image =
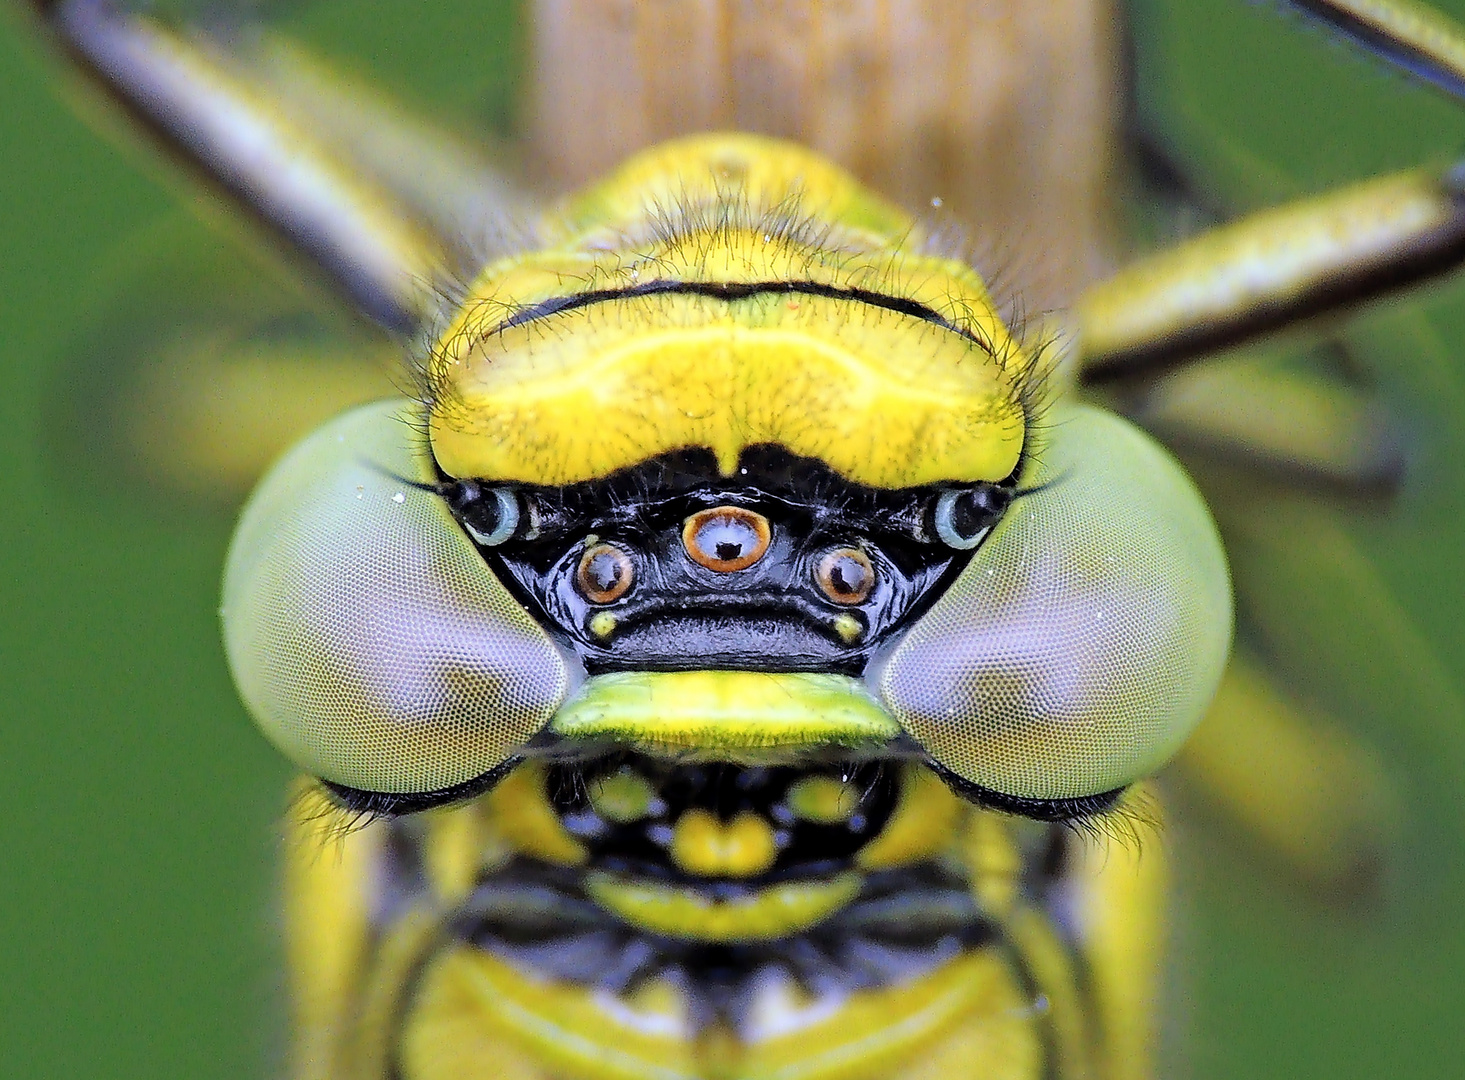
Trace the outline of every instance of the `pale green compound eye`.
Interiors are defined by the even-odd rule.
[[[262,731],[302,768],[332,783],[366,792],[398,794],[434,793],[472,782],[506,764],[548,721],[579,679],[578,663],[567,659],[498,581],[439,496],[410,483],[434,481],[408,401],[370,404],[331,421],[298,444],[267,474],[244,510],[226,565],[222,614],[228,660],[242,697]]]
[[[1213,521],[1193,484],[1168,453],[1130,423],[1098,409],[1068,404],[1045,415],[1034,471],[1022,483],[1041,489],[1016,499],[951,588],[867,674],[868,683],[908,734],[957,779],[989,792],[1025,800],[1079,799],[1110,792],[1151,774],[1173,756],[1208,707],[1226,662],[1232,628],[1232,601],[1226,561]]]

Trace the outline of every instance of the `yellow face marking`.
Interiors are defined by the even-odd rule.
[[[439,464],[451,475],[555,485],[596,478],[670,450],[696,446],[712,450],[725,474],[732,474],[743,449],[768,442],[822,461],[853,481],[889,489],[946,481],[1002,480],[1017,464],[1027,427],[1021,398],[1033,361],[1009,336],[980,277],[962,262],[922,253],[919,228],[828,164],[778,142],[747,138],[708,137],[676,143],[642,156],[548,225],[548,246],[486,267],[436,347],[430,364],[432,445]]]
[[[895,813],[878,836],[857,854],[857,865],[863,869],[877,869],[903,865],[934,856],[953,841],[958,834],[969,808],[925,767],[914,766],[905,768],[900,801]]]
[[[657,797],[650,783],[633,769],[623,767],[615,772],[597,779],[590,784],[588,793],[591,804],[597,813],[608,821],[623,824],[640,820],[648,816]]]
[[[531,762],[514,770],[485,797],[494,822],[506,841],[517,849],[538,859],[561,865],[579,865],[587,859],[588,853],[566,829],[544,796],[545,771],[541,765]]]
[[[778,849],[771,825],[759,815],[744,811],[725,824],[706,809],[694,808],[682,814],[676,823],[669,852],[672,861],[685,872],[692,875],[740,878],[755,876],[771,868],[778,855]]]
[[[594,901],[623,919],[650,932],[683,939],[723,942],[772,940],[794,934],[821,921],[851,901],[861,888],[862,876],[852,872],[809,881],[783,883],[765,888],[748,896],[716,901],[684,887],[593,871],[584,876],[584,890]]]
[[[789,788],[787,799],[789,808],[796,817],[819,824],[832,824],[842,822],[849,818],[858,804],[859,796],[853,786],[828,776],[811,776],[798,781]]]
[[[964,839],[965,855],[969,870],[973,893],[985,911],[995,916],[1006,916],[1011,910],[1017,896],[1022,859],[1006,820],[989,813],[971,812]]]

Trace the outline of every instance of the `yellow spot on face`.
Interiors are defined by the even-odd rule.
[[[679,1029],[687,1023],[689,1010],[686,995],[671,979],[664,976],[644,981],[624,998],[626,1005],[634,1011],[645,1016],[659,1018]]]
[[[592,616],[588,624],[589,631],[599,639],[604,640],[609,638],[614,632],[618,624],[618,619],[614,614],[608,611],[601,611]]]
[[[886,868],[903,865],[929,858],[949,846],[959,834],[968,807],[926,768],[909,765],[903,770],[901,796],[895,812],[877,837],[863,848],[857,856],[857,864],[864,869]]]
[[[858,803],[858,794],[851,785],[827,776],[813,776],[800,780],[791,786],[787,794],[788,807],[799,819],[821,824],[833,824],[848,820]]]
[[[986,912],[1001,916],[1009,913],[1016,898],[1022,859],[1005,820],[991,813],[974,812],[965,834],[965,849],[973,894]]]
[[[429,811],[423,818],[428,837],[423,847],[423,862],[424,868],[438,895],[446,903],[454,903],[465,897],[470,890],[482,866],[485,841],[478,808],[471,804]]]
[[[623,824],[640,820],[648,816],[657,795],[647,779],[629,768],[622,768],[616,772],[595,780],[589,787],[589,796],[592,807],[602,817],[614,823]]]
[[[682,814],[676,824],[669,853],[673,862],[688,874],[718,877],[751,877],[771,868],[779,853],[771,825],[760,816],[747,811],[741,812],[726,824],[705,809],[695,808]]]
[[[848,614],[842,614],[835,619],[834,627],[841,640],[848,644],[852,644],[864,634],[864,628],[860,621],[855,616]]]

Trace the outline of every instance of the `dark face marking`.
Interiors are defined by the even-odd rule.
[[[600,480],[555,488],[517,487],[519,530],[513,537],[479,548],[500,578],[543,624],[577,651],[592,671],[731,669],[860,673],[878,645],[932,603],[971,557],[971,550],[954,548],[938,535],[938,509],[952,502],[951,488],[884,491],[850,483],[821,463],[768,446],[749,449],[732,476],[722,476],[710,452],[676,451]],[[1012,481],[956,488],[974,510],[996,516],[1011,500]],[[461,488],[485,482],[448,481],[443,488],[457,513]]]
[[[569,832],[588,848],[592,865],[699,884],[707,881],[704,875],[687,875],[672,868],[667,853],[675,827],[685,813],[701,810],[724,822],[742,814],[755,815],[777,838],[777,858],[755,881],[814,878],[851,865],[856,854],[879,834],[897,807],[901,770],[882,762],[836,763],[813,769],[798,767],[745,767],[720,763],[686,764],[630,754],[586,763],[552,766],[545,781],[548,799]],[[816,818],[800,805],[797,787],[815,777],[842,784],[852,796],[839,814]],[[643,800],[623,799],[612,805],[601,796],[607,779],[624,784],[633,779],[648,793]]]

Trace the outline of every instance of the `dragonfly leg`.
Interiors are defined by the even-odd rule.
[[[1370,390],[1353,382],[1276,367],[1245,355],[1193,368],[1190,363],[1282,331],[1346,313],[1360,302],[1433,280],[1456,269],[1465,258],[1465,162],[1449,167],[1414,170],[1363,182],[1214,226],[1175,246],[1141,258],[1086,291],[1073,311],[1081,382],[1170,441],[1228,458],[1245,458],[1314,483],[1374,490],[1391,486],[1403,474],[1404,442]],[[1296,0],[1291,6],[1397,69],[1465,103],[1465,31],[1440,14],[1401,0]]]
[[[1093,385],[1175,366],[1295,324],[1448,273],[1465,261],[1465,162],[1442,169],[1426,168],[1370,180],[1333,192],[1265,210],[1204,232],[1185,243],[1140,259],[1087,290],[1076,309],[1083,379]],[[1465,30],[1443,15],[1406,0],[1291,0],[1290,6],[1325,23],[1342,37],[1397,69],[1465,103]]]
[[[468,150],[410,120],[390,104],[331,73],[297,49],[261,30],[241,26],[216,35],[195,27],[175,28],[156,18],[101,0],[38,0],[32,5],[76,63],[122,110],[231,204],[264,224],[285,247],[303,257],[360,310],[391,330],[409,334],[436,311],[439,277],[461,259],[463,238],[490,231],[486,219],[512,212],[514,201],[508,186]]]
[[[1441,276],[1465,262],[1465,166],[1446,169],[1420,169],[1366,181],[1338,191],[1265,210],[1202,233],[1179,245],[1142,258],[1086,291],[1075,310],[1082,381],[1091,385],[1120,381],[1172,368],[1324,315],[1341,312],[1359,302]]]

